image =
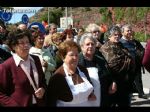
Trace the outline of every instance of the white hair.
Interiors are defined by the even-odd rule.
[[[79,41],[80,46],[82,46],[87,38],[91,40],[96,44],[96,39],[94,38],[93,37],[92,33],[85,33],[81,36],[80,43]]]

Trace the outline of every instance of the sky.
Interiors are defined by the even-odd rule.
[[[9,21],[8,22],[13,24],[21,21],[22,15],[25,14],[29,17],[31,17],[40,9],[44,7],[13,7],[14,9],[13,13],[12,11],[13,14],[11,20]]]

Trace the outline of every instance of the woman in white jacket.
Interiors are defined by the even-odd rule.
[[[43,69],[43,71],[44,71],[47,84],[48,84],[48,82],[52,74],[55,69],[56,65],[56,63],[51,54],[49,49],[48,48],[44,48],[43,46],[44,42],[44,36],[41,32],[37,31],[33,36],[34,40],[34,46],[31,47],[29,53],[35,55],[39,56]]]

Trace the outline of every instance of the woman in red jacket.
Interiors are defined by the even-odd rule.
[[[10,41],[10,45],[12,48],[14,53],[13,56],[8,59],[0,65],[0,105],[3,106],[8,107],[17,106],[21,107],[34,106],[44,106],[44,96],[46,87],[46,83],[44,75],[40,61],[38,57],[37,56],[29,55],[30,44],[29,41],[29,36],[28,32],[21,30],[19,30],[19,29],[15,31],[10,33],[9,35],[11,40]]]

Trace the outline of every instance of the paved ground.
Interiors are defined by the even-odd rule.
[[[138,94],[136,93],[133,94],[132,100],[131,107],[150,107],[150,92],[149,94],[150,88],[150,73],[149,73],[146,71],[145,75],[144,73],[142,77],[143,81],[143,85],[145,94],[148,96],[148,99],[144,99],[138,98]]]
[[[138,98],[138,94],[136,93],[133,94],[132,100],[131,107],[150,107],[150,98],[149,89],[146,89],[145,87],[144,91],[148,97],[148,99],[146,99]]]

